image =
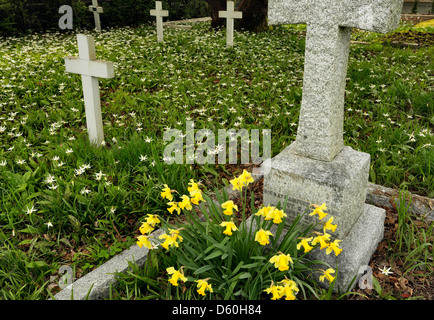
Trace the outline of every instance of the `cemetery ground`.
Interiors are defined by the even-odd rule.
[[[272,155],[277,154],[292,142],[296,134],[301,97],[304,54],[304,26],[279,26],[265,33],[235,33],[233,48],[226,48],[225,30],[210,33],[207,23],[198,23],[187,29],[165,29],[164,43],[156,43],[156,31],[151,27],[109,29],[94,35],[98,59],[114,61],[115,78],[100,80],[102,110],[105,139],[101,148],[93,148],[88,144],[80,76],[64,72],[64,56],[77,56],[76,33],[52,33],[5,38],[0,40],[0,142],[0,187],[2,198],[0,205],[0,299],[46,299],[58,291],[59,266],[70,265],[77,279],[137,242],[138,229],[147,214],[155,214],[170,220],[166,202],[159,196],[164,184],[186,194],[189,180],[202,181],[204,191],[222,187],[243,169],[243,165],[166,165],[162,158],[164,147],[163,132],[170,127],[185,132],[185,121],[195,121],[195,129],[206,128],[216,133],[218,129],[272,129]],[[410,25],[401,25],[399,29],[387,36],[353,30],[346,89],[344,134],[345,144],[371,155],[370,182],[434,198],[434,158],[433,137],[434,115],[432,85],[433,27],[417,29]],[[373,291],[354,289],[364,295],[346,295],[343,299],[433,299],[434,274],[433,261],[433,223],[407,213],[402,209],[387,210],[384,237],[371,261],[375,278]],[[142,273],[138,271],[136,276],[128,275],[111,296],[118,299],[177,298],[178,291],[171,292],[165,287],[148,293]],[[338,299],[339,295],[331,295],[317,287],[317,295],[309,294],[308,299]],[[393,274],[384,276],[379,270],[380,266],[390,267]]]

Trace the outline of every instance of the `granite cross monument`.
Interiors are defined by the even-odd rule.
[[[288,220],[292,220],[312,204],[320,205],[326,203],[328,210],[338,228],[332,236],[342,240],[341,246],[344,250],[339,257],[340,264],[339,268],[340,276],[337,287],[345,288],[363,264],[367,264],[378,243],[383,238],[385,210],[365,204],[366,192],[370,166],[370,155],[343,145],[344,97],[350,44],[351,28],[355,28],[384,33],[394,30],[399,24],[403,0],[269,0],[268,23],[272,25],[301,23],[307,25],[302,99],[297,136],[293,143],[271,160],[264,177],[264,205],[282,203],[287,195],[288,201],[285,210],[288,215]],[[313,216],[305,215],[302,221],[306,224],[316,221]],[[332,268],[336,264],[333,259]]]

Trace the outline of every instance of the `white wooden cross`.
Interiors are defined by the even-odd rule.
[[[403,0],[269,0],[268,21],[270,25],[307,23],[303,90],[298,130],[295,144],[297,153],[306,157],[330,162],[343,149],[344,97],[349,51],[351,28],[357,28],[375,32],[386,33],[396,28],[399,23]]]
[[[163,17],[167,17],[169,14],[168,10],[162,10],[162,2],[160,1],[156,1],[156,9],[151,9],[150,11],[150,15],[152,16],[156,16],[157,34],[157,42],[162,42],[163,40]]]
[[[226,42],[227,46],[229,47],[233,46],[234,23],[234,19],[241,19],[242,17],[242,12],[238,11],[234,11],[234,2],[232,1],[227,1],[227,11],[219,11],[219,17],[222,18],[226,18],[226,33],[227,37]]]
[[[101,32],[101,26],[99,13],[103,13],[103,8],[99,6],[98,5],[98,0],[92,0],[92,4],[93,5],[89,6],[89,11],[93,12],[94,15],[95,27],[98,32]]]
[[[87,127],[90,143],[99,146],[104,138],[100,101],[100,93],[98,81],[98,78],[114,78],[114,67],[113,62],[110,61],[96,60],[96,56],[94,40],[93,36],[81,34],[77,34],[79,57],[65,57],[65,63],[66,71],[72,73],[81,74],[86,115]]]

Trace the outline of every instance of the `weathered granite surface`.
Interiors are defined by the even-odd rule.
[[[280,201],[282,206],[287,195],[288,197],[287,205],[284,209],[288,216],[287,221],[292,221],[312,204],[320,205],[326,203],[328,209],[326,212],[334,217],[334,223],[339,224],[339,231],[335,234],[337,238],[343,238],[349,232],[364,208],[369,171],[370,155],[354,150],[346,145],[339,154],[330,162],[311,159],[297,155],[294,151],[294,144],[292,144],[271,160],[271,165],[268,174],[264,176],[263,199],[265,205],[277,205]],[[309,224],[317,221],[318,217],[305,215],[302,221],[303,224]]]

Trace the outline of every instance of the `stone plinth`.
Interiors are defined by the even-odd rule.
[[[344,238],[349,232],[358,219],[364,207],[369,171],[370,155],[354,150],[346,145],[333,161],[323,161],[311,159],[297,155],[294,151],[293,143],[282,152],[271,160],[271,167],[266,169],[270,172],[265,176],[263,194],[264,205],[277,205],[280,201],[282,206],[287,195],[288,199],[286,208],[282,208],[288,214],[287,221],[291,222],[300,215],[312,204],[320,205],[326,203],[328,210],[325,211],[334,218],[333,223],[338,225],[337,231],[332,235],[338,239]],[[300,223],[307,224],[318,221],[318,215],[310,216],[306,214]],[[328,217],[322,219],[327,221]]]

